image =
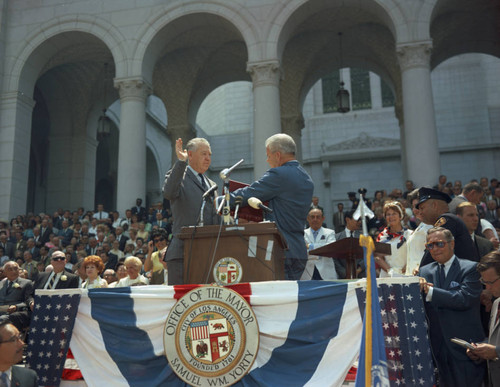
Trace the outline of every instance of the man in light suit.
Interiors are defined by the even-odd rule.
[[[286,240],[288,248],[285,252],[285,275],[287,280],[299,280],[303,274],[307,261],[307,251],[304,239],[304,227],[311,202],[314,189],[313,181],[296,159],[296,145],[291,136],[282,133],[278,133],[268,138],[265,143],[267,157],[267,161],[271,168],[257,181],[248,186],[236,190],[231,193],[231,204],[234,204],[235,197],[239,196],[243,197],[242,206],[247,205],[249,197],[254,197],[263,201],[268,201],[273,212],[266,215],[267,220],[274,221],[278,229]]]
[[[202,204],[202,195],[215,183],[204,175],[211,163],[211,148],[207,140],[202,138],[195,138],[189,141],[184,150],[182,139],[176,140],[176,154],[178,159],[171,170],[167,172],[163,188],[163,196],[170,201],[174,221],[172,230],[173,236],[164,258],[168,266],[168,285],[183,284],[184,259],[190,259],[184,256],[184,242],[178,237],[183,226],[193,226],[198,223]],[[213,225],[218,223],[218,217],[212,200],[207,199],[203,215],[204,225]]]
[[[32,300],[33,292],[33,284],[31,280],[20,278],[19,275],[20,269],[17,263],[13,261],[9,261],[3,265],[3,270],[6,277],[0,283],[0,315],[4,315],[8,316],[11,323],[15,325],[17,329],[22,331],[30,325],[30,313],[28,306]]]
[[[38,378],[36,372],[25,367],[16,365],[22,361],[23,353],[23,349],[25,344],[19,331],[8,319],[2,317],[0,320],[0,385],[15,387],[38,387]]]
[[[314,208],[309,211],[307,218],[310,227],[304,231],[304,236],[306,244],[309,250],[315,249],[331,243],[335,241],[335,231],[321,226],[323,225],[325,219],[322,208]],[[329,257],[314,256],[310,255],[302,279],[325,280],[333,280],[338,279],[333,259]]]
[[[488,366],[490,387],[500,387],[500,295],[500,251],[493,251],[482,258],[477,268],[481,276],[481,281],[485,286],[487,290],[491,292],[496,299],[494,302],[491,310],[489,336],[487,343],[480,343],[475,345],[476,350],[466,350],[469,357],[474,360],[482,359],[487,360]]]
[[[476,262],[458,258],[454,254],[454,238],[450,230],[440,227],[434,227],[428,231],[426,247],[430,252],[434,262],[420,268],[421,287],[425,295],[425,308],[429,323],[431,345],[439,374],[440,387],[459,387],[480,386],[484,376],[485,366],[468,358],[465,349],[450,341],[454,337],[474,342],[481,342],[484,338],[484,333],[479,314],[480,298],[482,288]]]

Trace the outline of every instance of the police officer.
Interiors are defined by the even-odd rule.
[[[422,217],[422,221],[427,224],[432,224],[436,227],[443,227],[451,231],[455,240],[455,245],[454,252],[457,257],[478,262],[480,258],[464,222],[456,215],[448,212],[448,204],[452,200],[446,193],[427,187],[421,187],[419,190],[419,201],[416,206],[419,210]],[[420,263],[420,267],[424,266],[429,263],[434,262],[428,250],[426,250]]]

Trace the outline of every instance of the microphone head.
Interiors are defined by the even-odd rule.
[[[248,205],[255,209],[260,209],[259,205],[262,204],[261,200],[255,197],[250,197],[248,200]]]

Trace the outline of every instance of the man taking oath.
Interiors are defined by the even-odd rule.
[[[168,285],[174,285],[183,284],[184,256],[184,243],[179,237],[182,227],[195,225],[198,223],[203,195],[215,183],[204,175],[210,166],[211,162],[211,150],[209,142],[203,138],[195,138],[190,140],[184,150],[182,139],[176,140],[176,154],[178,159],[171,170],[167,172],[163,188],[163,196],[170,201],[173,218],[172,238],[164,258],[167,263],[168,271]],[[212,200],[207,200],[204,210],[203,217],[204,225],[213,225],[218,223],[218,217]]]

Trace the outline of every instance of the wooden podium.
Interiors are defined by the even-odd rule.
[[[310,251],[309,254],[328,257],[335,259],[342,259],[346,260],[346,278],[351,279],[356,278],[356,260],[364,258],[364,250],[359,244],[359,238],[352,237],[350,238],[344,238],[326,245]],[[375,248],[375,252],[387,255],[391,255],[391,248],[390,244],[378,242],[374,242]]]
[[[239,264],[241,268],[237,273],[233,272],[227,274],[228,280],[222,285],[230,285],[241,272],[241,278],[236,282],[252,282],[278,280],[284,280],[284,262],[286,242],[274,223],[267,222],[263,223],[249,223],[238,225],[214,225],[198,227],[183,227],[179,236],[184,242],[184,284],[207,284],[217,282],[220,271],[217,265],[217,272],[218,278],[214,277],[214,268],[220,260],[231,261],[230,265],[222,269],[226,270],[232,269]],[[238,261],[233,264],[231,260]]]

